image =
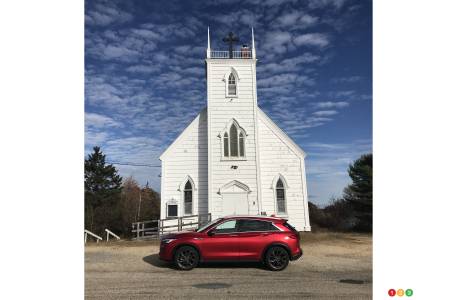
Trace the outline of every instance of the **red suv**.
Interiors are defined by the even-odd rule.
[[[299,234],[294,227],[289,224],[286,219],[272,217],[250,216],[234,216],[216,219],[193,232],[183,232],[166,235],[161,238],[159,258],[163,260],[174,262],[177,267],[182,270],[190,270],[197,266],[199,262],[236,261],[259,261],[264,263],[270,270],[279,271],[287,267],[290,260],[295,260],[301,257],[302,253]]]

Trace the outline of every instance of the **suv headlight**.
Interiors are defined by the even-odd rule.
[[[169,244],[171,242],[175,240],[176,239],[164,239],[160,242],[164,244]]]

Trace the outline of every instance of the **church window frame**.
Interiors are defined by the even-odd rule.
[[[195,209],[195,205],[197,186],[196,188],[195,183],[191,176],[187,175],[183,181],[179,184],[178,189],[180,193],[181,200],[182,206],[180,209],[182,213],[182,216],[185,216],[194,215]],[[187,195],[188,197],[190,196],[190,213],[187,206],[189,206],[186,202],[187,198],[186,199]],[[191,189],[186,190],[189,182],[190,188]]]
[[[246,160],[246,147],[247,133],[239,124],[235,119],[232,119],[223,131],[219,136],[222,140],[221,146],[222,160]]]
[[[284,216],[288,216],[288,195],[287,191],[289,187],[285,178],[282,174],[278,174],[273,180],[272,184],[272,188],[274,192],[274,210],[276,213],[276,215]]]
[[[193,207],[193,190],[192,183],[189,181],[187,181],[184,188],[183,192],[184,208],[184,215],[192,215]]]
[[[179,208],[178,203],[177,203],[173,201],[168,201],[170,202],[166,203],[166,218],[170,219],[171,218],[177,218],[179,214]],[[175,214],[174,214],[170,212],[174,210],[175,210]]]
[[[240,79],[237,72],[234,68],[231,68],[229,72],[226,73],[223,79],[225,83],[225,94],[226,98],[238,98],[239,92],[239,83]]]

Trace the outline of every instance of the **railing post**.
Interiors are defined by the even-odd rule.
[[[157,238],[160,238],[160,222],[162,221],[158,220],[157,229]]]
[[[109,232],[107,230],[107,242],[109,242]]]
[[[87,239],[87,234],[85,231],[84,236],[84,241],[86,245]]]
[[[182,218],[180,217],[178,217],[178,231],[181,231],[182,227]]]

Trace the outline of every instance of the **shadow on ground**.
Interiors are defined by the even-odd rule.
[[[201,263],[197,268],[219,268],[223,269],[232,268],[251,268],[267,270],[261,263],[257,262],[210,262],[206,263]],[[160,260],[158,254],[154,254],[143,257],[143,261],[153,266],[160,268],[164,268],[177,269],[172,263]]]

